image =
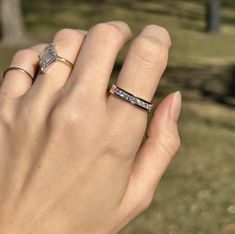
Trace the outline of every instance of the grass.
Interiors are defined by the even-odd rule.
[[[181,118],[179,122],[182,147],[162,180],[152,204],[149,209],[136,219],[121,233],[126,234],[206,234],[235,233],[235,188],[234,184],[235,172],[235,123],[234,119],[235,113],[234,107],[235,85],[235,48],[234,44],[235,32],[235,7],[233,1],[226,0],[222,12],[222,21],[221,34],[208,34],[204,32],[204,20],[205,15],[202,1],[175,1],[174,6],[171,1],[123,1],[117,2],[111,1],[78,1],[52,0],[48,1],[44,0],[31,4],[31,1],[23,0],[23,6],[27,30],[30,36],[38,41],[49,41],[59,28],[68,27],[87,29],[97,22],[116,19],[127,21],[136,35],[144,25],[152,23],[162,25],[168,29],[172,37],[173,46],[171,50],[169,65],[157,93],[156,102],[167,93],[176,90],[181,90],[184,100]],[[0,70],[7,66],[15,49],[0,48]],[[123,60],[126,48],[120,54],[112,77],[115,78]]]

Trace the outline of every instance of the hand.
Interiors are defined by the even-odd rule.
[[[147,113],[113,95],[107,95],[107,87],[117,54],[126,42],[131,39],[132,34],[128,26],[122,22],[114,21],[95,25],[87,32],[77,30],[63,29],[56,34],[53,40],[59,55],[74,63],[73,69],[60,62],[56,62],[43,74],[38,74],[34,83],[25,73],[14,70],[8,71],[0,90],[0,234],[47,234],[97,234],[116,233],[135,217],[148,207],[160,178],[179,147],[179,138],[177,128],[177,120],[180,112],[181,100],[179,92],[168,95],[160,104],[156,110],[147,129],[147,137],[142,143],[147,124]],[[147,25],[132,42],[117,81],[118,86],[148,101],[152,100],[161,76],[166,66],[170,41],[169,36],[165,29],[155,25]],[[43,44],[17,52],[13,59],[10,67],[16,66],[24,69],[35,77],[38,70],[38,56],[47,46]]]

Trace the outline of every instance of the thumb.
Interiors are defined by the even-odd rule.
[[[181,96],[180,91],[169,95],[160,103],[151,120],[147,133],[147,137],[146,139],[140,148],[137,154],[126,192],[124,196],[122,205],[125,210],[131,212],[133,217],[148,207],[152,200],[155,189],[160,179],[180,145],[180,141],[177,126],[177,122],[181,108]]]

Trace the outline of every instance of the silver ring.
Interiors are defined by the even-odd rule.
[[[39,57],[39,63],[40,71],[41,73],[45,73],[48,68],[56,61],[61,62],[66,65],[70,67],[72,69],[74,65],[69,61],[68,60],[57,55],[55,47],[53,43],[51,42],[45,49],[38,57]]]
[[[117,87],[114,83],[109,91],[110,93],[115,95],[123,100],[128,102],[146,111],[150,112],[152,110],[153,106],[153,104],[134,95],[126,91],[121,88]]]

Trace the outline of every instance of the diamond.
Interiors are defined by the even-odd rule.
[[[116,89],[116,92],[119,96],[121,92],[119,89]]]
[[[128,101],[129,101],[129,95],[125,93],[124,95],[124,99]]]
[[[129,101],[133,104],[135,104],[135,97],[131,96],[129,97]]]
[[[42,73],[45,73],[46,69],[54,62],[57,60],[57,57],[55,49],[53,44],[51,42],[48,47],[43,51],[45,52],[41,52],[43,53],[39,55],[39,59],[40,69]]]
[[[124,92],[122,91],[121,90],[119,94],[122,98],[124,96]]]

